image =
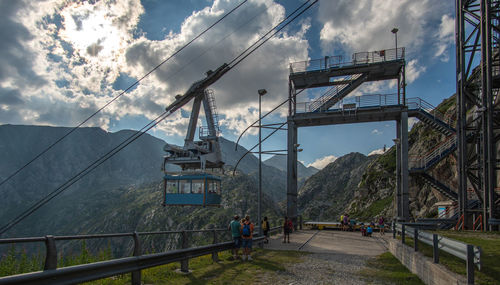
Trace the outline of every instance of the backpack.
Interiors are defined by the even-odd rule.
[[[263,230],[268,230],[268,221],[264,221],[262,227]]]
[[[250,224],[244,224],[243,226],[242,233],[243,237],[250,237],[251,233]]]

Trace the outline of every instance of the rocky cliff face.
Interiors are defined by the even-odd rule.
[[[388,218],[396,216],[395,190],[396,186],[396,178],[395,174],[396,160],[395,148],[394,147],[375,160],[368,166],[354,195],[355,199],[345,210],[353,215],[368,219],[382,215]],[[435,217],[438,210],[434,207],[435,202],[447,200],[441,193],[424,182],[419,175],[409,175],[410,214],[413,219],[425,217]],[[448,137],[422,122],[417,122],[409,133],[409,157],[424,155],[431,151]],[[427,173],[444,183],[456,191],[457,183],[456,161],[453,155],[450,155],[436,165]],[[450,96],[436,108],[454,120],[456,115],[455,98]]]

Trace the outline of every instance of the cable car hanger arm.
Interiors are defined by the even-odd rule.
[[[174,112],[188,103],[194,98],[198,96],[203,94],[204,90],[214,83],[218,81],[222,76],[232,68],[226,62],[214,71],[210,70],[206,73],[207,77],[194,83],[191,86],[186,92],[185,94],[180,96],[176,96],[176,100],[166,108],[166,112],[172,113]]]

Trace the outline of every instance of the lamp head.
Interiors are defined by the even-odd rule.
[[[258,92],[259,95],[262,96],[266,94],[267,92],[267,90],[265,89],[259,89]]]
[[[396,33],[399,31],[398,28],[394,28],[390,31],[395,34]]]

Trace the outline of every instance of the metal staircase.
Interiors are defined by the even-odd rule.
[[[339,80],[343,84],[336,85],[327,92],[322,96],[312,102],[309,106],[309,112],[313,112],[324,111],[328,110],[329,108],[337,103],[367,80],[368,74],[363,73],[361,74],[355,74],[347,76]]]
[[[435,129],[448,136],[456,133],[456,129],[452,127],[453,120],[448,116],[439,111],[439,110],[424,100],[420,98],[409,98],[406,103],[408,107],[409,112],[423,122],[429,125]]]
[[[457,139],[456,135],[451,135],[438,145],[426,154],[422,156],[413,157],[409,157],[409,171],[424,171],[432,167],[445,158],[454,151],[457,147]]]
[[[418,175],[423,178],[426,183],[437,190],[442,194],[448,198],[454,201],[458,201],[458,195],[455,191],[451,190],[448,186],[438,181],[438,180],[424,172],[418,172]]]

